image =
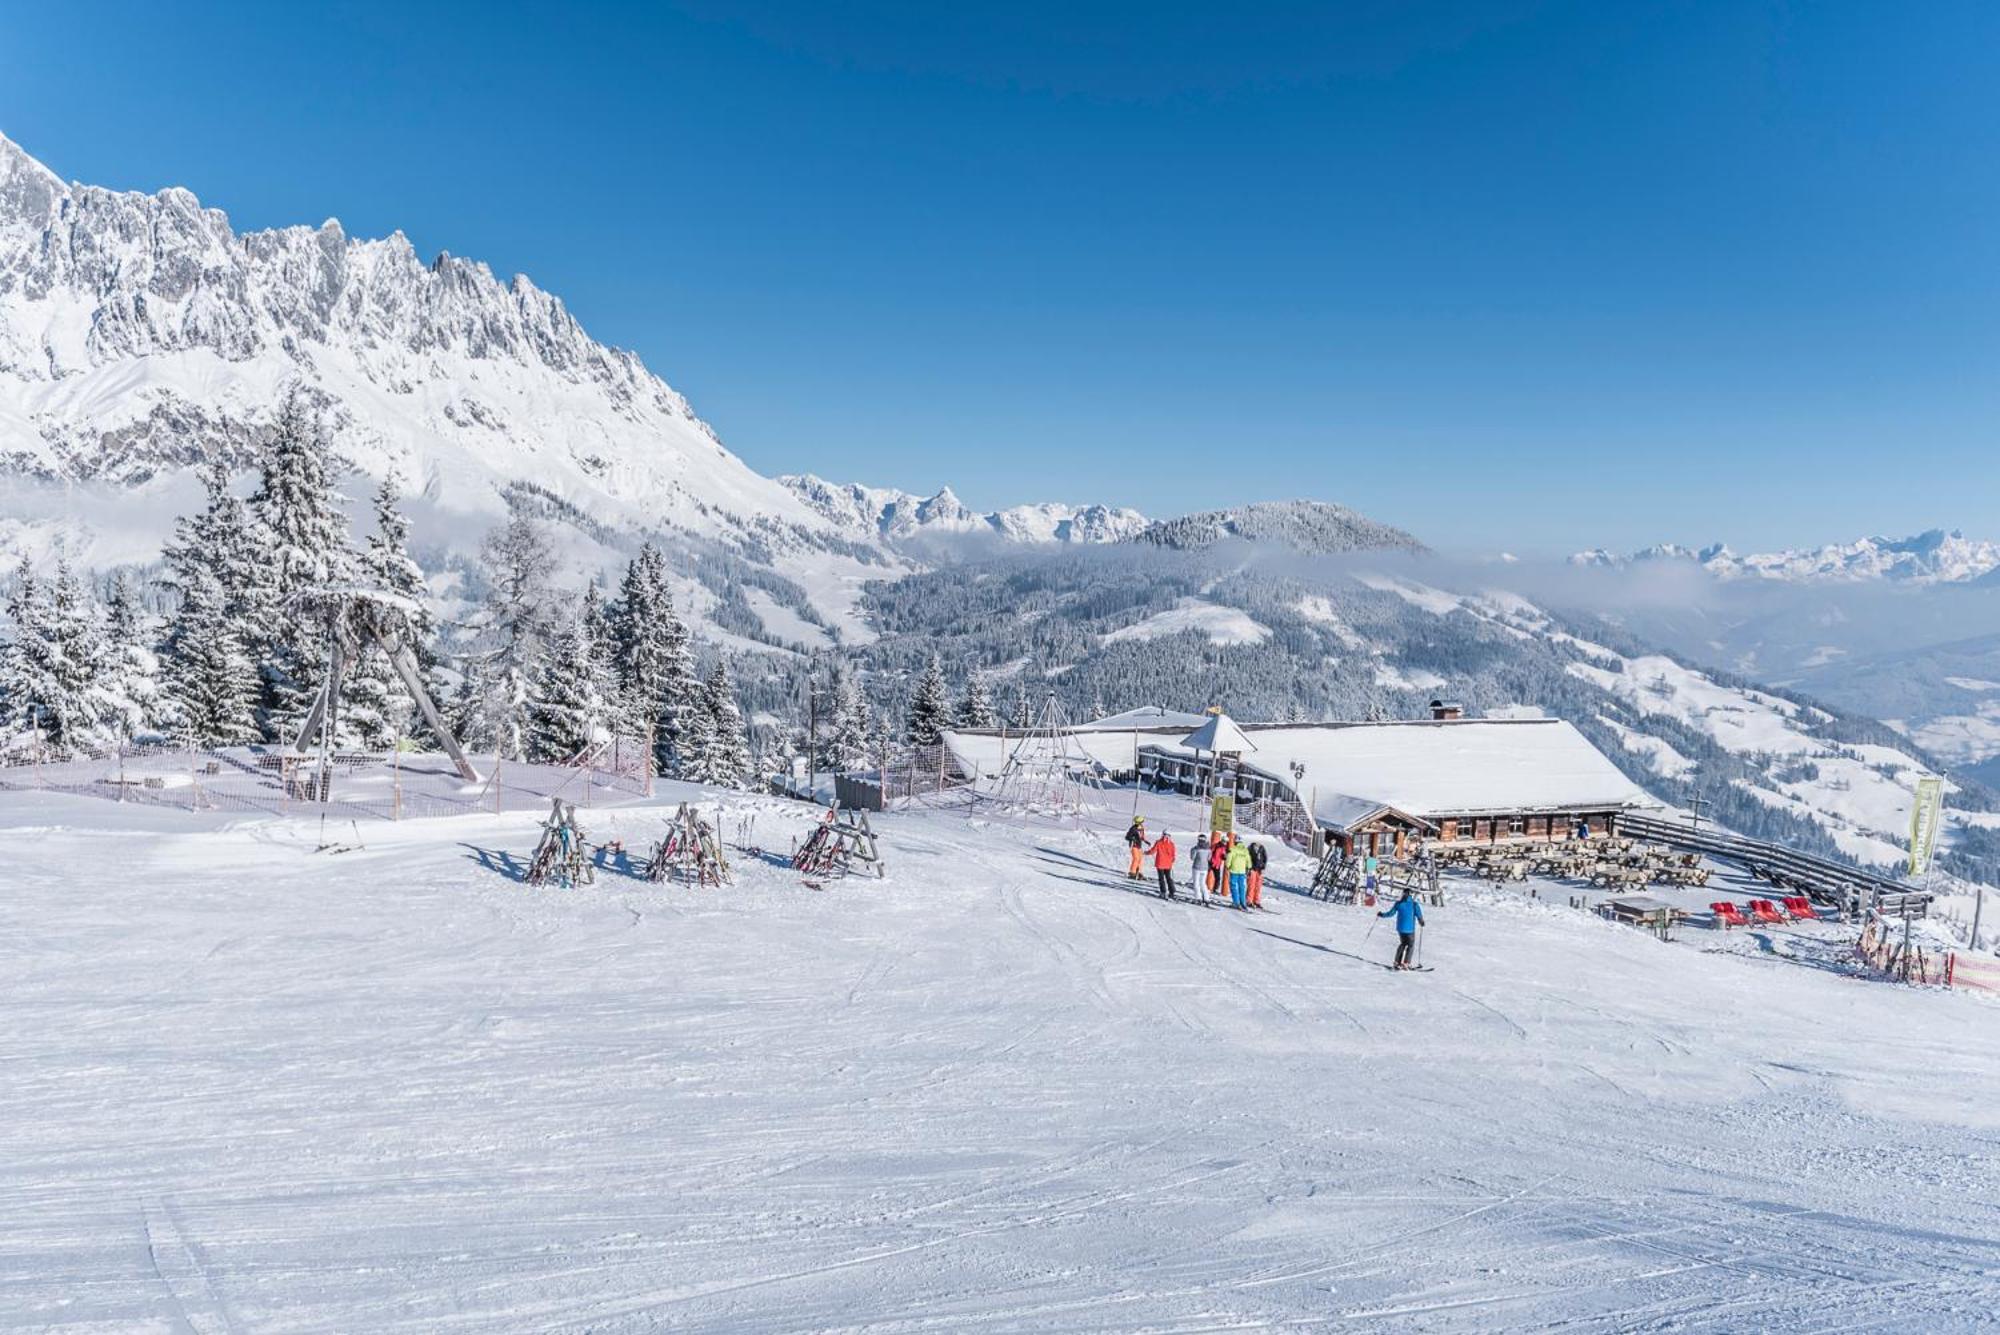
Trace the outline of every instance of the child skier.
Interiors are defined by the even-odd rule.
[[[1231,835],[1226,855],[1226,865],[1232,906],[1239,910],[1247,910],[1247,881],[1251,866],[1251,855],[1248,847]]]
[[[1212,835],[1207,870],[1209,894],[1218,896],[1224,889],[1225,865],[1232,837],[1217,831]]]
[[[1157,876],[1159,897],[1171,900],[1176,897],[1173,869],[1177,850],[1169,832],[1163,832],[1151,847]]]
[[[1261,908],[1261,886],[1268,859],[1267,849],[1259,840],[1249,844],[1250,868],[1248,875],[1247,901],[1251,908]]]
[[[1126,833],[1125,838],[1129,852],[1129,861],[1127,879],[1137,881],[1142,880],[1142,855],[1146,843],[1145,824],[1144,818],[1135,816],[1132,824]]]
[[[1395,956],[1394,969],[1401,971],[1414,967],[1413,958],[1417,930],[1424,920],[1420,904],[1415,899],[1412,891],[1406,888],[1399,900],[1378,914],[1378,918],[1395,917],[1399,943]]]

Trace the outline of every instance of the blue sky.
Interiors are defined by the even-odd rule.
[[[754,466],[927,490],[947,481],[973,504],[1099,499],[1164,512],[1300,493],[1347,503],[1449,547],[1544,551],[1723,538],[1742,549],[1952,524],[2000,537],[2000,263],[2000,7],[1988,4],[1196,4],[341,5],[0,3],[0,128],[64,176],[132,189],[184,184],[246,228],[339,218],[356,235],[406,230],[419,249],[475,256],[558,292],[597,337],[637,349]]]

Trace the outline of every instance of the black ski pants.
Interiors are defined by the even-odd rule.
[[[1161,896],[1170,899],[1175,897],[1176,890],[1172,867],[1156,867],[1159,892]]]
[[[1401,967],[1412,963],[1414,949],[1417,935],[1413,932],[1399,932],[1399,943],[1395,956],[1395,966]]]

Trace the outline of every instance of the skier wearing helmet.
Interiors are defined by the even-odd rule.
[[[1129,860],[1127,879],[1137,881],[1142,880],[1142,856],[1146,843],[1145,822],[1143,817],[1136,815],[1124,838],[1128,846]]]

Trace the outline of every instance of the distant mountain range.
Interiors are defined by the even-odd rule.
[[[1022,505],[994,512],[978,512],[963,504],[947,486],[928,498],[896,489],[831,483],[810,474],[779,479],[817,512],[851,535],[903,545],[930,539],[992,539],[1022,545],[1092,545],[1135,541],[1180,550],[1200,549],[1231,538],[1276,545],[1312,555],[1372,549],[1414,553],[1427,550],[1414,536],[1334,503],[1306,500],[1258,502],[1166,519],[1150,519],[1137,510],[1096,505],[1077,507],[1055,504]]]
[[[852,535],[899,542],[935,537],[988,537],[1023,543],[1100,543],[1126,540],[1145,530],[1152,521],[1136,510],[1095,505],[1078,507],[1056,504],[1021,505],[993,512],[978,512],[967,506],[946,486],[927,498],[897,489],[833,483],[809,474],[780,476],[779,480],[818,513]]]
[[[1720,542],[1700,549],[1662,543],[1622,557],[1600,548],[1577,553],[1569,558],[1570,565],[1624,569],[1651,562],[1683,562],[1698,566],[1721,578],[1778,580],[1794,582],[1879,580],[1913,583],[1966,583],[1991,578],[2000,567],[2000,543],[1968,538],[1959,530],[1934,529],[1905,539],[1866,537],[1847,543],[1761,554],[1739,555]]]

